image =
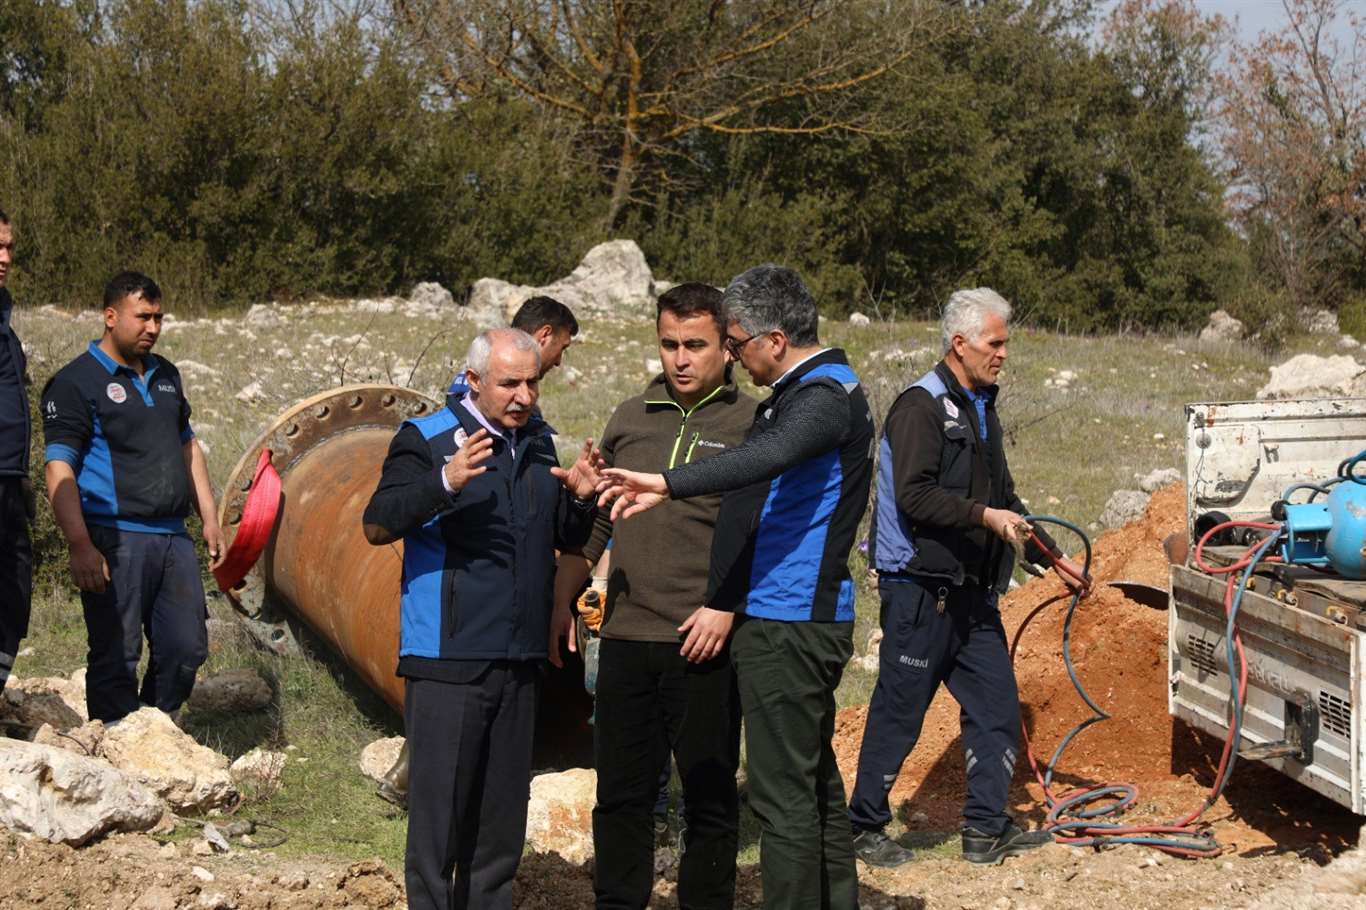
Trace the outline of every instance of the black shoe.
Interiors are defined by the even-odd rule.
[[[870,866],[885,868],[896,867],[904,864],[913,858],[913,853],[885,835],[882,830],[862,830],[854,834],[853,843],[856,856]]]
[[[962,831],[962,857],[967,861],[979,864],[999,864],[1005,857],[1015,855],[1053,843],[1052,835],[1045,830],[1024,831],[1012,820],[999,836],[991,836],[971,827],[965,827]]]

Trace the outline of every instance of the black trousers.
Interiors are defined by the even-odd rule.
[[[661,767],[667,770],[670,751],[675,758],[682,784],[686,831],[678,878],[678,899],[681,910],[709,910],[733,906],[738,838],[738,802],[736,782],[739,751],[739,704],[735,676],[728,652],[702,664],[691,664],[679,654],[680,644],[603,639],[600,652],[595,727],[595,761],[597,769],[597,802],[593,814],[596,906],[602,910],[644,910],[650,899],[654,875],[654,844],[652,817],[659,791]]]
[[[408,827],[405,866],[408,906],[414,910],[512,910],[512,886],[525,840],[539,673],[536,662],[497,660],[478,666],[466,683],[407,678],[404,711],[409,750]]]
[[[888,796],[902,765],[918,739],[926,711],[942,681],[960,705],[961,733],[965,749],[968,792],[964,810],[964,823],[992,836],[1000,833],[1009,821],[1005,811],[1017,756],[1020,714],[1017,688],[995,594],[979,586],[941,586],[928,579],[923,582],[880,580],[882,640],[879,655],[879,675],[869,708],[850,811],[851,820],[856,829],[881,829],[891,818]],[[943,615],[935,609],[942,590],[946,599]]]
[[[89,524],[89,536],[108,564],[110,579],[104,593],[81,592],[88,639],[87,703],[91,719],[113,722],[147,704],[170,713],[180,708],[192,691],[197,670],[207,658],[207,611],[198,558],[188,535],[134,532]],[[149,663],[139,692],[137,673],[144,633],[148,641]]]
[[[21,639],[27,634],[30,618],[32,586],[32,551],[25,491],[26,477],[2,477],[0,481],[0,692],[4,687],[13,667]]]
[[[742,705],[748,766],[749,804],[761,824],[760,862],[765,910],[853,910],[858,907],[858,884],[843,782],[832,746],[836,709],[834,694],[852,652],[853,623],[789,622],[748,617],[739,619],[731,645]]]

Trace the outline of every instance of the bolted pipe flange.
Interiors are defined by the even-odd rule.
[[[237,533],[261,451],[268,448],[272,454],[271,461],[282,481],[308,452],[338,435],[367,428],[395,429],[405,420],[430,414],[441,407],[437,401],[411,389],[381,384],[362,384],[342,387],[323,392],[292,405],[274,419],[238,460],[225,485],[219,506],[219,523],[224,535],[224,546],[230,546]],[[235,610],[249,618],[260,619],[266,602],[266,587],[259,562],[243,581],[225,594]]]

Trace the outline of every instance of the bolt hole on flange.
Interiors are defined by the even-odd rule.
[[[234,512],[229,519],[229,524],[233,526],[237,526],[241,522],[242,514],[239,512]]]
[[[348,401],[349,408],[356,409],[361,407],[363,403],[363,397],[357,394],[352,396]]]
[[[392,408],[396,401],[396,397],[392,394],[387,394],[381,397],[381,405],[386,408]]]
[[[330,406],[323,404],[325,405],[319,405],[314,411],[314,416],[318,419],[326,419],[330,414]]]
[[[249,475],[239,485],[240,492],[249,492],[251,488],[253,480]]]
[[[413,409],[414,413],[419,414],[423,414],[427,411],[427,406],[425,402],[418,401]]]
[[[285,434],[287,438],[291,438],[295,436],[299,433],[300,429],[298,423],[291,424],[286,430]]]

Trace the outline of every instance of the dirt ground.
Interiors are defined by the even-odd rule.
[[[864,909],[921,908],[928,910],[1027,910],[1083,900],[1139,910],[1189,910],[1250,906],[1268,894],[1315,894],[1323,865],[1355,846],[1363,819],[1260,765],[1240,762],[1224,795],[1204,817],[1228,853],[1213,860],[1179,860],[1136,845],[1096,851],[1056,845],[992,868],[968,867],[957,858],[953,843],[965,786],[956,704],[945,694],[932,705],[921,739],[891,794],[910,845],[950,844],[897,871],[859,868]],[[91,907],[127,910],[322,908],[390,908],[404,906],[400,871],[380,863],[282,860],[267,852],[201,857],[141,835],[114,837],[80,850],[0,834],[0,907],[70,908]],[[1104,781],[1137,785],[1140,797],[1125,821],[1163,822],[1198,807],[1207,793],[1221,744],[1170,720],[1165,702],[1165,612],[1142,606],[1103,586],[1082,605],[1073,628],[1073,652],[1079,676],[1114,719],[1083,732],[1061,764],[1058,789]],[[1016,668],[1036,751],[1046,757],[1066,731],[1087,715],[1061,665],[1061,633],[1065,599],[1040,612],[1022,636]],[[1167,571],[1160,544],[1164,536],[1183,527],[1182,491],[1175,487],[1157,493],[1144,520],[1102,535],[1095,543],[1094,577],[1100,582],[1124,578],[1166,586]],[[591,907],[591,872],[554,856],[531,855],[522,862],[514,904],[520,910]],[[1037,605],[1063,590],[1058,582],[1035,580],[1008,595],[1001,607],[1010,636]],[[852,787],[866,708],[852,708],[840,714],[836,747],[847,782]],[[1013,811],[1036,824],[1042,819],[1041,790],[1022,761],[1012,796]],[[740,872],[738,908],[759,907],[762,894],[757,867]],[[672,881],[661,881],[650,906],[664,910],[677,907]],[[1323,906],[1365,906],[1354,883]]]

